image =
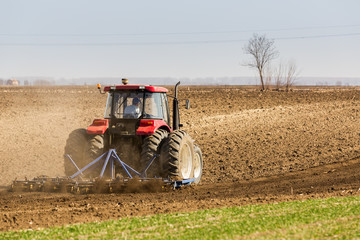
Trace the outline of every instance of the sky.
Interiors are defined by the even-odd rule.
[[[184,0],[180,1],[162,0],[135,0],[131,1],[91,0],[22,0],[0,0],[0,78],[36,76],[59,78],[106,77],[188,77],[192,78],[211,77],[255,76],[257,72],[243,65],[251,58],[243,52],[244,46],[254,34],[265,34],[267,38],[274,40],[279,56],[273,63],[274,67],[281,63],[295,62],[302,77],[337,77],[360,78],[360,1],[354,0],[259,0],[255,1],[229,0]]]

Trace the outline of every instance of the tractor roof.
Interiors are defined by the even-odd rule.
[[[134,90],[143,89],[149,92],[168,92],[168,90],[166,88],[153,86],[145,85],[114,85],[112,86],[106,86],[104,87],[104,91],[117,90]]]

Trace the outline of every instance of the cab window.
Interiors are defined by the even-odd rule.
[[[144,115],[144,118],[156,118],[163,119],[163,115],[162,108],[161,94],[159,93],[145,93]]]

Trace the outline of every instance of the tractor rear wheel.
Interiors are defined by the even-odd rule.
[[[144,140],[142,145],[141,160],[140,164],[142,168],[141,170],[145,169],[145,168],[156,154],[159,155],[161,147],[168,136],[168,132],[166,130],[162,129],[158,129],[153,135],[147,136]],[[161,176],[162,176],[162,167],[161,158],[157,157],[154,161],[147,172],[148,177]]]
[[[87,149],[89,137],[88,137],[86,129],[81,128],[75,130],[70,133],[68,138],[66,142],[64,160],[65,174],[66,176],[70,176],[77,172],[77,169],[66,155],[69,155],[71,158],[77,165],[80,169],[86,165],[85,157]]]
[[[166,162],[168,166],[168,174],[171,179],[176,180],[181,180],[186,179],[193,178],[194,174],[194,167],[193,160],[195,155],[194,152],[194,146],[192,138],[184,131],[178,130],[173,132],[169,135],[169,139],[163,147],[162,151],[164,156],[164,162]]]

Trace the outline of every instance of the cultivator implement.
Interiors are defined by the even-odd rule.
[[[150,167],[158,156],[154,155],[145,168],[145,169],[139,172],[121,160],[114,149],[109,150],[84,167],[80,169],[70,155],[65,155],[68,159],[75,167],[78,171],[69,177],[60,177],[52,178],[45,176],[41,176],[31,179],[17,180],[13,181],[10,190],[16,192],[36,191],[45,192],[60,192],[83,193],[103,193],[141,191],[160,191],[171,188],[176,189],[180,188],[185,185],[191,185],[196,179],[174,180],[159,177],[149,178],[147,176],[147,172]],[[84,177],[89,173],[100,172],[97,177],[90,178]],[[120,167],[125,174],[123,175],[115,175],[117,167]]]

